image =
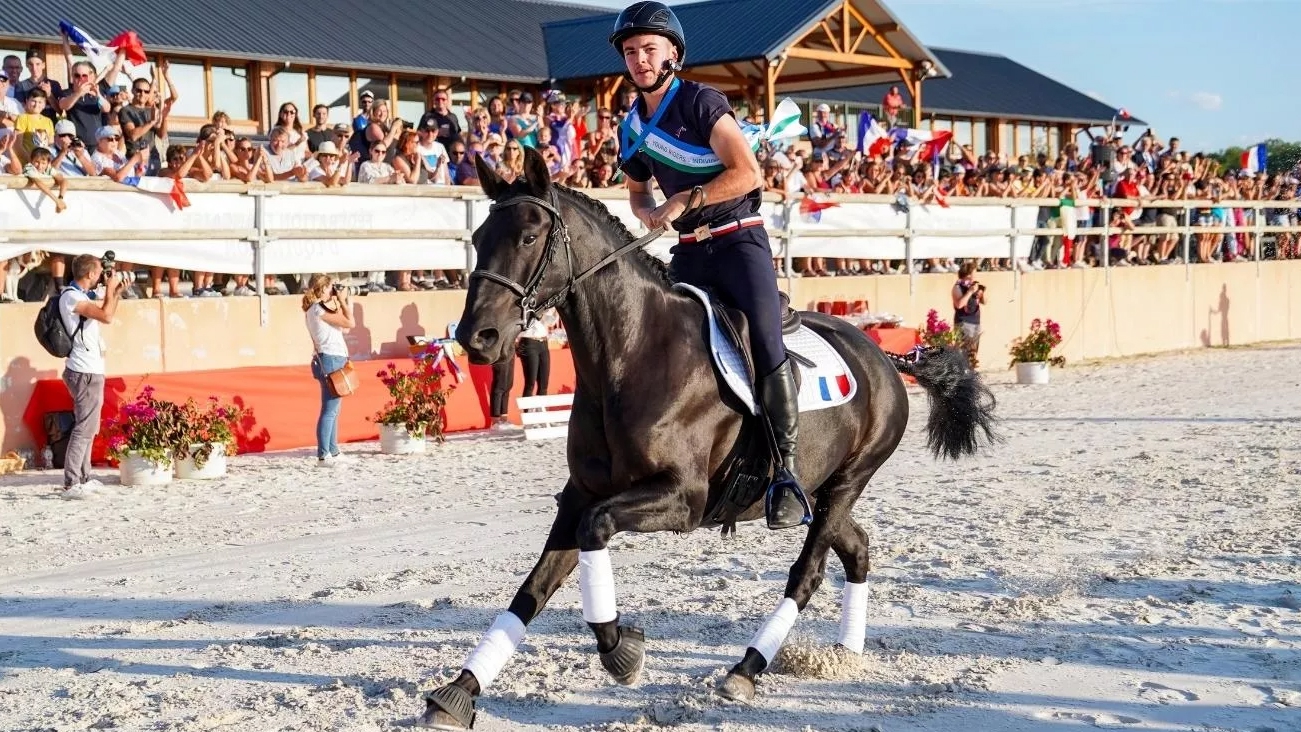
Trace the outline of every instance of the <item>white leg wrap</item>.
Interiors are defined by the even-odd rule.
[[[507,611],[499,615],[462,668],[473,673],[482,690],[486,690],[503,668],[525,635],[526,629],[524,624],[514,613]]]
[[[592,551],[579,551],[579,576],[584,621],[591,623],[602,623],[614,621],[617,617],[613,572],[609,553],[607,549]]]
[[[865,642],[867,605],[868,605],[868,584],[845,582],[842,599],[842,610],[838,643],[853,653],[862,654]]]
[[[768,663],[772,662],[782,644],[792,628],[799,611],[795,601],[790,598],[784,598],[778,606],[761,627],[750,642],[749,647],[753,648],[761,654]]]

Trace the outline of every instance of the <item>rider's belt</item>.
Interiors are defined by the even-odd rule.
[[[711,227],[703,225],[695,229],[691,234],[679,234],[679,243],[695,243],[731,233],[740,229],[764,225],[764,217],[756,215],[748,217]]]

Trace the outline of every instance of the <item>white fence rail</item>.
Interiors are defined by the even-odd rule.
[[[0,261],[38,249],[67,255],[113,249],[121,261],[182,269],[256,275],[259,294],[263,274],[474,268],[471,234],[487,215],[489,202],[478,189],[356,185],[330,190],[318,184],[185,183],[191,206],[178,211],[166,196],[147,193],[103,179],[70,179],[66,211],[56,215],[52,203],[22,177],[0,177]],[[1058,200],[1018,199],[949,199],[949,207],[912,202],[904,206],[890,196],[840,196],[835,206],[802,216],[798,203],[766,195],[761,211],[766,219],[775,258],[804,257],[834,257],[914,261],[935,258],[1025,258],[1030,252],[1035,236],[1109,236],[1111,228],[1039,227],[1041,207],[1057,208]],[[1139,227],[1134,235],[1181,234],[1185,263],[1193,234],[1244,232],[1254,237],[1257,260],[1264,236],[1300,230],[1295,226],[1268,226],[1259,209],[1277,210],[1286,203],[1274,201],[1172,201],[1159,204],[1165,209],[1224,208],[1258,209],[1251,226],[1240,227],[1192,226],[1192,214],[1174,228]],[[584,190],[601,201],[635,233],[644,232],[621,189]],[[1106,223],[1112,208],[1151,205],[1152,201],[1077,201],[1077,205],[1101,208]],[[647,247],[654,254],[666,259],[675,238],[667,236]],[[1104,267],[1109,265],[1107,247],[1102,247]]]

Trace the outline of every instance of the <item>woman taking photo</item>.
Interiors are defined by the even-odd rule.
[[[327,376],[342,367],[348,362],[348,350],[344,338],[344,330],[354,327],[347,290],[342,288],[336,289],[333,278],[325,274],[313,274],[301,300],[307,328],[312,341],[314,354],[311,364],[312,373],[321,386],[321,407],[316,426],[318,466],[325,467],[341,462],[341,456],[337,443],[337,426],[341,405],[341,398],[332,395]]]

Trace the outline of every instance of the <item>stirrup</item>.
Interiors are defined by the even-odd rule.
[[[775,479],[768,488],[765,497],[765,515],[769,529],[791,528],[810,524],[813,519],[810,505],[804,492],[791,473],[783,467],[779,469]],[[774,523],[774,512],[780,505],[781,498],[786,495],[793,495],[801,506],[803,513],[799,523]]]

